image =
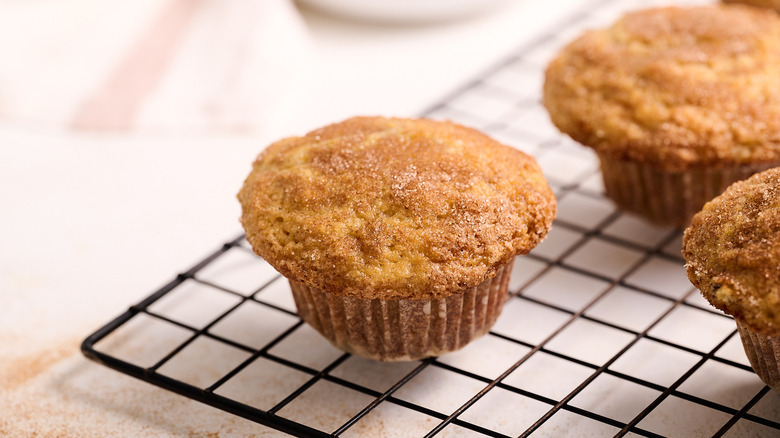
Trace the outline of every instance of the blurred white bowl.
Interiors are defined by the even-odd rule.
[[[483,12],[502,3],[506,3],[509,0],[298,0],[299,2],[323,11],[352,18],[384,22],[425,22],[449,20]]]

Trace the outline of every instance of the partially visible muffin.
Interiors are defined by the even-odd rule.
[[[750,362],[759,376],[776,391],[780,391],[780,168],[774,168],[733,184],[722,194],[705,205],[702,211],[695,216],[684,234],[682,252],[686,262],[687,276],[711,304],[734,317]]]
[[[554,124],[575,140],[595,150],[600,160],[606,193],[620,208],[637,213],[658,224],[685,226],[706,201],[720,193],[732,182],[743,179],[758,171],[780,165],[780,67],[780,16],[772,11],[738,5],[718,4],[691,8],[670,7],[629,13],[609,28],[587,32],[563,49],[547,67],[544,88],[544,103]]]
[[[275,143],[261,153],[238,195],[242,208],[241,221],[253,250],[289,279],[300,316],[338,347],[358,355],[383,360],[408,360],[437,355],[462,347],[472,339],[487,332],[496,319],[507,296],[507,286],[514,256],[527,253],[546,236],[555,214],[555,200],[535,160],[476,131],[456,124],[422,119],[358,117]]]
[[[759,7],[772,8],[780,12],[780,0],[723,0],[724,3],[741,3]]]

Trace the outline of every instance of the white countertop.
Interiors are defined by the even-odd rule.
[[[79,436],[250,436],[267,429],[136,381],[85,360],[77,351],[83,337],[144,297],[240,232],[235,195],[255,155],[269,142],[354,115],[372,114],[414,116],[539,33],[569,8],[585,1],[514,0],[482,14],[461,20],[424,24],[378,24],[333,17],[280,0],[252,8],[261,27],[246,50],[257,50],[253,65],[236,67],[260,85],[253,96],[263,99],[260,113],[237,132],[227,119],[212,123],[219,129],[202,128],[194,118],[182,123],[165,111],[177,108],[176,84],[166,84],[169,95],[160,92],[157,112],[149,110],[136,126],[113,132],[70,129],[57,109],[59,100],[75,99],[56,80],[73,81],[73,89],[90,86],[76,82],[90,75],[55,57],[56,53],[77,53],[78,47],[52,44],[52,38],[33,24],[56,19],[43,17],[52,0],[1,4],[0,65],[13,89],[0,85],[0,101],[11,95],[19,105],[0,104],[0,199],[2,203],[0,269],[0,369],[0,435]],[[117,62],[97,38],[83,49],[95,52],[96,70]],[[146,23],[158,10],[139,1],[137,9],[123,12],[132,23]],[[57,16],[64,33],[67,21],[96,23],[74,11]],[[187,59],[170,67],[186,85]],[[195,7],[220,12],[219,1],[203,0]],[[188,35],[183,45],[205,44],[210,38]],[[18,50],[8,33],[18,32],[28,50]],[[24,95],[40,83],[45,93],[36,100]],[[48,56],[61,70],[41,73]],[[251,2],[237,0],[225,3],[235,12]],[[215,23],[199,23],[198,32],[214,32]],[[223,22],[254,28],[234,17]],[[116,34],[136,35],[127,25]],[[241,40],[223,35],[222,43]],[[90,0],[78,0],[81,7],[90,7]],[[114,41],[116,47],[131,43]]]

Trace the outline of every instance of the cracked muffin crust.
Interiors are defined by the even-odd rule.
[[[780,0],[723,0],[724,3],[741,3],[745,4],[759,7],[772,8],[779,12],[780,12]]]
[[[730,186],[724,193],[705,205],[702,211],[695,216],[684,234],[682,253],[686,261],[686,268],[689,279],[712,305],[741,321],[755,332],[769,336],[780,336],[780,167],[760,173]]]
[[[254,250],[288,278],[335,294],[366,298],[422,298],[443,297],[456,291],[479,284],[516,255],[528,253],[547,233],[555,213],[555,200],[535,160],[476,131],[451,123],[439,121],[360,117],[315,130],[302,137],[287,138],[270,146],[258,157],[238,196],[243,210],[241,221]]]
[[[780,157],[780,88],[776,85],[780,72],[780,17],[774,12],[736,5],[713,5],[693,8],[670,7],[629,13],[608,29],[587,32],[564,49],[548,66],[544,91],[544,102],[555,125],[576,140],[614,158],[628,159],[668,170],[682,170],[704,165],[717,167],[735,164],[777,161]]]
[[[780,72],[780,16],[772,11],[741,5],[716,4],[689,8],[669,7],[628,13],[609,28],[587,32],[564,48],[546,69],[543,100],[552,121],[562,132],[595,151],[600,161],[606,195],[622,209],[637,213],[658,224],[684,227],[706,202],[721,192],[732,182],[746,178],[756,172],[780,165],[780,88],[776,85]]]

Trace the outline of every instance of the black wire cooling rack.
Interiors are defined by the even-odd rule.
[[[417,362],[379,363],[338,351],[297,317],[287,282],[252,252],[240,235],[87,338],[81,348],[87,357],[116,370],[203,403],[296,436],[585,436],[777,436],[780,432],[780,399],[751,372],[732,319],[708,306],[686,280],[680,254],[680,231],[651,226],[636,217],[620,213],[603,197],[597,161],[591,153],[559,134],[550,124],[540,102],[543,65],[560,46],[586,28],[609,23],[625,10],[660,3],[644,1],[600,1],[585,9],[427,111],[426,117],[451,119],[482,130],[537,157],[559,200],[559,216],[549,237],[529,255],[517,259],[510,287],[512,295],[491,332],[458,352]]]

